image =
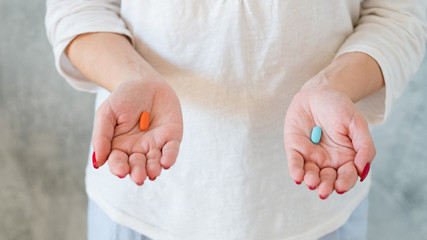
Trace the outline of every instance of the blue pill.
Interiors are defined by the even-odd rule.
[[[314,144],[318,144],[320,141],[322,133],[322,131],[320,127],[317,126],[313,128],[311,135],[311,140]]]

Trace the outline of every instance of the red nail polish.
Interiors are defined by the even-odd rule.
[[[320,199],[324,200],[328,198],[329,195],[324,196],[320,195],[319,194]]]
[[[301,184],[301,181],[295,181],[296,184],[299,185]]]
[[[339,194],[344,194],[346,192],[344,191],[340,191],[336,190],[336,193]]]
[[[117,175],[117,177],[122,178],[126,177],[125,176]]]
[[[309,186],[310,191],[311,190],[315,190],[317,187],[316,186],[312,187],[313,186]]]
[[[96,166],[96,155],[94,150],[92,157],[93,167],[96,169],[100,168]]]
[[[361,176],[360,177],[360,182],[363,182],[367,176],[369,172],[370,168],[370,163],[368,162],[365,167]]]

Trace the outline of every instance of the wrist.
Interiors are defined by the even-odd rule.
[[[121,74],[116,75],[122,77],[113,78],[108,81],[104,81],[103,83],[107,90],[111,92],[118,88],[120,86],[125,83],[133,82],[137,83],[139,82],[143,84],[151,82],[160,82],[164,81],[163,77],[156,71],[147,63],[145,61],[138,63],[128,63],[127,68],[121,68],[120,71],[122,71]]]
[[[359,52],[350,52],[342,55],[335,59],[332,63],[303,85],[302,90],[310,88],[321,87],[331,88],[344,94],[350,98],[353,102],[357,102],[384,87],[384,80],[382,74],[381,69],[375,60],[367,54]]]
[[[124,83],[130,81],[158,81],[163,79],[142,57],[134,48],[127,37],[119,34],[103,32],[96,33],[88,33],[77,36],[69,45],[65,50],[65,53],[75,67],[89,79],[111,92]]]

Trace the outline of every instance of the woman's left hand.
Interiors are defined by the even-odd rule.
[[[330,87],[324,85],[303,89],[295,95],[286,114],[284,133],[285,146],[290,174],[294,181],[299,184],[303,181],[312,190],[317,189],[320,198],[325,199],[334,191],[341,194],[350,190],[356,184],[359,175],[361,182],[365,179],[369,171],[370,165],[376,153],[373,141],[369,131],[367,122],[347,95]],[[318,144],[312,143],[310,138],[312,129],[316,126],[322,127],[322,137]]]

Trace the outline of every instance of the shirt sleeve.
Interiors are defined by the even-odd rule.
[[[423,0],[366,0],[361,3],[360,17],[353,32],[338,51],[337,56],[349,52],[363,52],[369,55],[375,59],[381,68],[385,82],[385,88],[364,99],[357,103],[358,107],[371,124],[379,124],[383,122],[390,111],[392,103],[399,97],[407,83],[416,71],[423,58],[425,50],[427,35],[426,17],[427,7],[427,1]]]
[[[46,30],[48,39],[53,47],[56,68],[61,75],[75,88],[79,90],[91,92],[97,92],[101,87],[88,79],[73,66],[64,52],[69,43],[80,34],[92,32],[112,32],[125,35],[130,39],[132,39],[131,33],[128,30],[124,21],[120,16],[120,0],[82,0],[78,1],[60,0],[47,0],[47,9],[45,19]]]

